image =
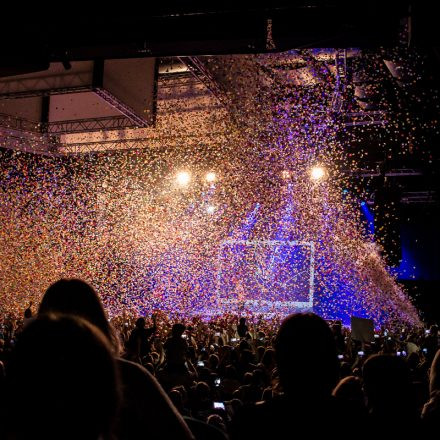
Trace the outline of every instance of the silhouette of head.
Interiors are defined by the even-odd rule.
[[[440,350],[438,350],[435,356],[431,366],[430,373],[430,393],[432,393],[436,391],[440,391]]]
[[[338,398],[358,407],[364,407],[364,394],[362,388],[362,384],[360,378],[353,376],[347,376],[341,380],[333,391],[333,395]]]
[[[281,385],[285,391],[289,395],[310,399],[317,397],[329,396],[338,380],[339,363],[335,343],[331,329],[323,319],[312,313],[302,314],[300,313],[288,316],[282,323],[275,340],[275,351]]]
[[[144,328],[146,324],[145,318],[141,317],[136,320],[136,327],[139,328]]]
[[[181,337],[183,334],[186,328],[185,325],[184,325],[180,323],[177,323],[173,325],[171,332],[173,337]]]
[[[61,279],[50,286],[45,293],[39,307],[38,314],[43,314],[51,312],[80,316],[99,328],[112,344],[116,353],[118,350],[118,342],[108,321],[102,304],[95,290],[88,284],[84,281],[77,279]]]
[[[364,389],[368,399],[368,406],[370,410],[377,414],[388,415],[392,413],[395,415],[399,414],[404,415],[413,410],[411,400],[412,395],[409,370],[405,362],[402,358],[392,355],[373,355],[364,363],[363,370]]]
[[[78,439],[95,439],[109,434],[117,409],[119,384],[111,348],[107,339],[98,328],[78,317],[63,315],[46,314],[39,317],[25,328],[18,339],[10,360],[7,379],[7,387],[9,431],[13,438]]]

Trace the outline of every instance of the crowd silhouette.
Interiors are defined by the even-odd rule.
[[[440,421],[440,358],[438,328],[412,328],[402,327],[377,329],[374,342],[352,340],[349,329],[336,322],[327,322],[313,313],[299,313],[284,318],[243,317],[228,314],[205,320],[198,317],[176,320],[158,312],[149,317],[141,317],[128,313],[108,319],[98,295],[90,285],[78,279],[62,279],[48,288],[35,314],[31,303],[21,317],[1,316],[0,325],[0,438],[11,439],[39,438],[48,439],[255,439],[326,436],[332,438],[348,436],[385,438],[398,435],[419,434],[437,429]]]

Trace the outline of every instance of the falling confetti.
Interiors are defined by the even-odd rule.
[[[348,320],[351,315],[370,317],[378,322],[403,321],[412,324],[419,323],[417,312],[386,267],[379,247],[364,230],[359,209],[360,190],[348,179],[346,171],[357,164],[346,152],[340,134],[344,129],[330,110],[335,85],[332,75],[325,71],[314,72],[307,86],[294,86],[289,76],[273,73],[272,66],[283,58],[276,54],[207,58],[206,65],[225,87],[222,99],[228,110],[218,109],[204,116],[205,125],[198,124],[189,116],[167,112],[176,105],[185,106],[185,96],[162,103],[163,118],[158,122],[157,148],[111,152],[98,152],[74,156],[47,157],[6,150],[1,150],[0,181],[0,262],[0,312],[20,314],[30,300],[37,302],[50,284],[61,277],[78,277],[90,282],[97,290],[111,316],[127,311],[145,314],[157,309],[170,313],[210,315],[225,310],[269,314],[290,312],[292,307],[276,308],[275,303],[304,300],[313,292],[313,309],[325,318]],[[306,247],[287,247],[283,243],[313,243],[313,261]],[[210,130],[217,141],[207,145],[198,140]],[[251,252],[239,242],[262,243]],[[221,254],[229,240],[229,253]],[[189,136],[193,137],[192,145],[187,145]]]

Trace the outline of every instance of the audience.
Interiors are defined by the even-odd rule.
[[[171,331],[171,335],[166,341],[163,348],[164,348],[166,355],[166,365],[168,369],[178,371],[186,371],[186,367],[185,363],[187,359],[188,344],[184,338],[183,339],[183,334],[185,330],[185,325],[179,324],[174,324]]]
[[[132,358],[138,360],[143,359],[151,352],[150,341],[151,337],[153,336],[157,329],[156,324],[156,318],[153,314],[153,327],[147,329],[145,328],[146,322],[144,318],[138,318],[136,321],[135,327],[132,331],[127,342],[126,346],[126,350],[130,352]]]
[[[248,330],[248,326],[246,324],[246,318],[242,317],[241,319],[240,317],[240,322],[238,326],[237,327],[237,333],[240,338],[245,338],[247,334]]]
[[[344,402],[358,412],[359,415],[365,417],[366,415],[366,411],[365,398],[362,385],[362,382],[360,378],[355,376],[347,376],[340,380],[338,384],[333,391],[332,395],[339,400]]]
[[[108,319],[98,295],[91,286],[81,280],[63,279],[51,285],[43,297],[36,316],[32,312],[32,304],[25,310],[23,319],[6,316],[0,317],[0,436],[6,439],[38,438],[95,439],[169,438],[178,439],[232,439],[286,438],[306,431],[309,437],[374,436],[406,435],[437,428],[440,415],[440,359],[438,327],[433,325],[429,330],[400,328],[378,330],[374,341],[362,343],[351,339],[349,330],[339,322],[328,323],[312,313],[290,315],[280,324],[279,317],[242,317],[226,314],[205,320],[195,316],[189,320],[173,319],[158,311],[150,317],[140,317],[128,312]]]
[[[148,432],[154,437],[165,436],[184,439],[192,437],[188,428],[165,393],[152,375],[140,365],[130,362],[119,357],[120,343],[113,328],[109,324],[100,300],[93,288],[81,280],[73,279],[69,280],[61,280],[49,287],[40,304],[39,314],[54,312],[76,315],[86,319],[100,329],[112,346],[112,350],[115,358],[122,385],[122,398],[119,422],[116,428],[118,438],[125,439],[138,438]]]
[[[94,440],[111,438],[113,423],[118,410],[120,387],[117,371],[110,344],[99,329],[81,318],[71,316],[50,314],[41,316],[26,327],[20,335],[7,367],[7,377],[3,413],[5,417],[2,424],[5,430],[3,439],[27,439],[31,438],[52,439],[87,439]]]
[[[433,430],[438,430],[440,423],[440,351],[438,351],[433,361],[430,372],[429,385],[429,389],[430,397],[428,401],[423,408],[422,415],[423,420],[430,430],[435,431]]]
[[[399,425],[414,424],[418,418],[412,386],[410,379],[409,369],[403,358],[387,354],[381,355],[374,355],[367,359],[363,367],[363,378],[364,390],[367,400],[367,405],[369,412],[369,423],[383,428],[395,428]]]
[[[297,426],[307,427],[308,435],[336,435],[342,423],[346,423],[346,409],[331,395],[339,376],[339,365],[336,346],[331,330],[324,320],[313,314],[297,314],[289,316],[282,324],[277,335],[274,348],[278,371],[279,383],[283,392],[269,400],[245,407],[232,419],[231,436],[238,439],[282,438],[287,433],[293,433]]]

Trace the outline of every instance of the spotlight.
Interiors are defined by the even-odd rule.
[[[216,209],[215,206],[211,205],[209,205],[206,210],[208,210],[206,211],[210,214],[213,214],[214,213]]]
[[[188,185],[191,179],[191,176],[189,172],[185,171],[181,171],[177,174],[176,179],[176,181],[178,185],[183,187]]]
[[[310,178],[315,181],[319,181],[320,180],[324,177],[326,172],[324,167],[319,166],[315,166],[311,169],[310,174]]]
[[[215,173],[213,172],[208,172],[205,177],[205,180],[210,183],[215,182],[215,181],[217,177]]]
[[[290,172],[287,170],[283,170],[281,174],[282,178],[286,180],[290,178],[291,176]]]

